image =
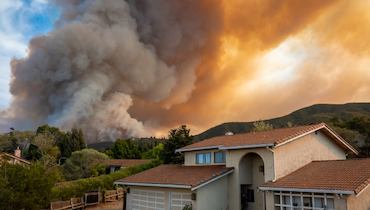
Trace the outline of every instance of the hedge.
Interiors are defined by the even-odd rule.
[[[158,160],[152,160],[151,162],[144,164],[131,166],[121,170],[112,173],[107,175],[102,175],[98,177],[89,178],[85,179],[79,179],[66,184],[55,187],[52,188],[51,196],[52,200],[68,200],[74,197],[81,197],[85,195],[86,191],[91,190],[95,190],[100,187],[103,189],[110,190],[114,189],[114,181],[121,179],[140,172],[144,171],[162,164],[162,161]]]

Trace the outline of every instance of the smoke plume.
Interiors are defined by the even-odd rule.
[[[154,1],[134,0],[56,0],[55,4],[60,7],[62,12],[51,33],[34,37],[29,43],[28,57],[11,61],[12,76],[10,91],[13,97],[10,108],[1,113],[0,127],[13,126],[17,129],[33,129],[46,123],[67,130],[74,126],[81,127],[89,141],[113,141],[119,138],[164,135],[169,129],[185,123],[196,132],[226,121],[245,121],[276,117],[315,103],[343,103],[353,101],[368,101],[370,90],[367,84],[370,78],[367,68],[369,61],[366,57],[369,53],[369,7],[368,1],[285,1],[265,0],[261,1],[227,0],[212,1],[206,0],[158,0]]]

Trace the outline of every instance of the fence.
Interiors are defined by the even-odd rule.
[[[88,191],[86,192],[84,197],[71,198],[69,201],[61,201],[51,202],[50,205],[50,209],[53,210],[75,209],[85,208],[86,206],[98,204],[100,203],[101,198],[100,187],[98,190]]]
[[[115,201],[120,199],[123,198],[124,190],[123,188],[119,188],[116,190],[110,190],[106,191],[105,195],[104,196],[104,202]]]

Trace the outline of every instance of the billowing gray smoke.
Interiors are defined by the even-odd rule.
[[[196,80],[195,69],[200,62],[200,55],[195,52],[205,44],[205,37],[200,30],[201,19],[191,7],[185,13],[179,1],[151,1],[95,0],[59,0],[55,2],[63,11],[53,30],[49,34],[34,37],[30,42],[28,56],[21,59],[13,59],[11,63],[12,77],[10,88],[13,99],[9,109],[2,112],[2,128],[13,126],[17,129],[34,129],[46,123],[68,131],[72,126],[82,127],[88,141],[104,141],[127,137],[141,137],[150,135],[142,123],[131,117],[128,110],[133,104],[132,96],[155,103],[161,103],[162,107],[168,109],[174,104],[185,102],[190,96]]]

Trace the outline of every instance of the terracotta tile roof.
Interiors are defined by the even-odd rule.
[[[274,182],[267,182],[260,187],[281,188],[313,189],[320,190],[330,190],[353,191],[357,194],[367,186],[370,184],[370,158],[364,158],[362,159],[339,160],[323,161],[314,161],[284,177],[279,179]]]
[[[131,183],[151,184],[174,185],[185,185],[193,188],[228,172],[231,172],[234,168],[227,167],[218,165],[208,166],[194,166],[172,165],[160,165],[160,166],[153,168],[131,176],[125,178],[117,181],[114,183]],[[136,184],[129,184],[134,185]]]
[[[5,152],[1,152],[3,153],[0,153],[0,157],[4,155],[8,156],[14,159],[16,159],[24,163],[31,164],[31,162],[23,158],[15,156],[15,155]]]
[[[143,164],[147,163],[151,161],[150,159],[108,159],[103,162],[103,164],[110,165],[120,165],[122,167],[127,167],[135,165]]]
[[[246,133],[242,134],[238,134],[221,136],[215,137],[198,142],[181,148],[177,151],[183,151],[206,147],[216,147],[220,148],[225,147],[231,147],[244,146],[251,145],[249,146],[258,145],[263,145],[270,144],[276,146],[294,138],[314,131],[322,128],[326,128],[327,133],[329,130],[332,132],[338,137],[338,141],[345,147],[357,154],[358,154],[357,150],[355,149],[349,144],[341,137],[337,134],[328,126],[324,123],[319,124],[293,127],[287,128],[282,128],[264,131]]]

